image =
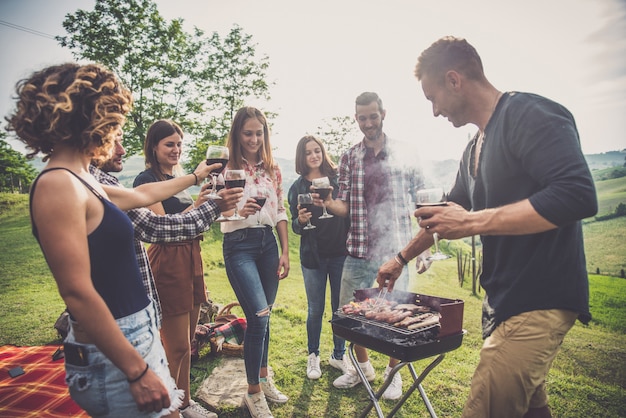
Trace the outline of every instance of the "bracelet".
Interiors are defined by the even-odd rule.
[[[147,364],[146,362],[146,366],[142,373],[137,377],[133,379],[128,379],[127,377],[127,382],[130,384],[137,382],[146,374],[149,368],[148,362]]]
[[[402,267],[406,266],[405,265],[405,263],[404,265],[396,255],[394,258],[394,259],[396,263]]]
[[[408,261],[402,256],[401,251],[397,253],[397,256],[400,261],[401,261],[403,265],[407,265],[408,263]]]
[[[199,181],[199,179],[197,175],[196,176],[195,172],[190,173],[193,175],[194,175],[195,179],[194,185],[197,185]]]

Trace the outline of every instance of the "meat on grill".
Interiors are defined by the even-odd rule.
[[[414,329],[430,325],[435,325],[439,322],[440,314],[434,311],[428,306],[413,304],[398,304],[397,302],[384,299],[380,300],[373,298],[367,298],[361,301],[353,301],[342,307],[342,313],[349,315],[363,315],[366,319],[384,322],[401,328]]]

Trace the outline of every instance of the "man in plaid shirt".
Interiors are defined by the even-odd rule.
[[[185,212],[176,214],[158,215],[146,208],[133,209],[126,212],[134,227],[135,235],[135,250],[144,286],[147,293],[155,302],[160,327],[161,313],[160,300],[154,284],[154,279],[145,248],[143,243],[170,242],[192,239],[208,229],[221,212],[225,212],[233,209],[239,200],[243,197],[243,193],[234,189],[225,189],[220,191],[221,200],[208,200],[201,195],[194,203],[195,208]],[[92,163],[89,168],[92,175],[102,184],[123,187],[117,178],[109,174],[109,172],[120,172],[123,168],[122,158],[125,154],[120,131],[112,157],[101,164],[99,169]]]
[[[350,226],[347,237],[347,256],[343,270],[340,297],[340,307],[352,301],[354,290],[372,287],[381,264],[397,253],[412,236],[411,225],[412,202],[416,190],[423,187],[423,180],[419,171],[411,166],[415,161],[408,145],[389,138],[383,131],[383,123],[386,113],[378,94],[366,91],[357,97],[355,118],[364,136],[363,140],[349,149],[339,160],[339,191],[337,199],[328,198],[325,203],[328,210],[337,216],[350,216]],[[375,379],[375,372],[370,362],[365,348],[356,346],[355,350],[359,364],[369,381]],[[362,381],[352,367],[332,383],[338,388],[352,388]],[[402,383],[400,374],[396,372],[390,385],[381,397],[388,399],[399,399],[402,393]],[[408,284],[408,269],[404,266],[402,275],[395,288],[406,291]],[[391,358],[384,375],[385,380],[398,361]],[[420,266],[420,274],[428,267],[424,261]],[[405,161],[404,155],[409,155],[409,161]]]

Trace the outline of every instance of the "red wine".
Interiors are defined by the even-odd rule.
[[[211,171],[212,174],[218,174],[222,173],[226,166],[229,160],[228,159],[216,158],[210,158],[208,159],[207,160],[207,165],[215,164],[216,163],[220,163],[222,164],[221,168],[216,169]]]
[[[241,188],[245,187],[245,179],[237,179],[233,180],[225,180],[225,185],[227,189],[241,187]]]
[[[218,192],[226,187],[225,186],[224,184],[217,184],[216,187],[216,191]]]
[[[331,188],[314,188],[314,191],[319,194],[319,195],[322,200],[326,199],[329,194],[331,190]]]
[[[263,207],[266,201],[266,197],[254,197],[254,198],[256,202],[259,206]]]
[[[305,208],[307,211],[312,213],[312,209],[314,206],[315,205],[311,203],[307,203],[303,204],[301,202],[300,206],[301,208]]]
[[[422,207],[428,207],[443,206],[447,206],[447,202],[424,202],[422,203],[416,203],[416,209],[418,209]]]

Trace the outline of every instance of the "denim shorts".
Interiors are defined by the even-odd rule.
[[[82,366],[69,364],[67,358],[65,362],[66,380],[71,398],[92,417],[149,417],[156,418],[170,413],[178,409],[182,404],[183,391],[176,388],[175,382],[171,376],[165,354],[156,324],[156,315],[154,307],[151,302],[146,308],[138,312],[116,320],[118,325],[128,340],[149,365],[150,369],[162,379],[170,394],[171,405],[169,409],[151,413],[139,411],[130,391],[126,375],[119,369],[93,344],[85,344],[76,342],[72,328],[76,322],[70,321],[71,327],[65,342],[79,347],[86,356],[86,365]]]

